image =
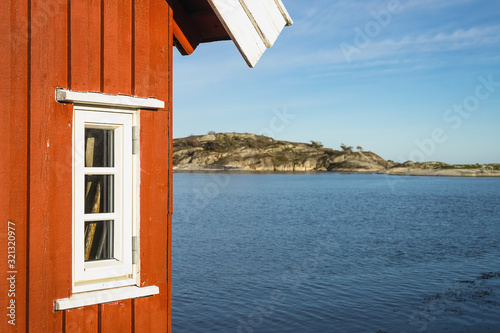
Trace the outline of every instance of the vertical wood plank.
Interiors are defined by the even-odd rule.
[[[77,91],[99,91],[100,87],[101,67],[101,55],[100,51],[101,45],[101,0],[70,0],[70,16],[71,20],[70,24],[71,38],[71,85],[70,89]]]
[[[82,308],[67,310],[66,313],[65,328],[65,332],[78,333],[98,333],[98,305],[93,306],[89,306]]]
[[[133,324],[131,307],[132,309],[132,300],[126,300],[118,302],[103,304],[101,307],[101,323],[100,332],[115,332],[126,333],[132,331],[132,324]]]
[[[150,8],[149,4],[151,0],[135,0],[134,3],[134,46],[134,59],[135,63],[133,67],[135,71],[134,76],[134,82],[133,82],[135,94],[142,97],[152,97],[150,94],[152,83],[152,77],[149,73],[151,72],[150,65],[151,60],[150,57],[150,49],[149,40],[150,36],[149,32],[150,28],[149,22]]]
[[[149,75],[153,77],[154,86],[150,88],[150,93],[165,101],[166,107],[171,102],[171,81],[172,77],[171,60],[173,48],[173,42],[172,38],[173,32],[171,24],[172,22],[172,12],[170,7],[166,1],[159,2],[157,1],[151,1],[150,26],[151,26],[150,41],[151,53],[153,66],[151,67]],[[168,111],[167,107],[166,108],[161,111]]]
[[[134,87],[136,95],[144,97],[154,97],[165,101],[165,109],[158,111],[141,110],[141,255],[141,285],[155,285],[160,286],[160,295],[135,301],[135,320],[137,332],[160,331],[171,332],[170,291],[170,278],[171,252],[169,246],[171,221],[169,217],[169,202],[171,194],[170,154],[171,132],[169,125],[171,118],[172,82],[172,51],[173,47],[172,12],[167,2],[150,0],[135,0],[134,58],[135,62]]]
[[[2,57],[0,64],[1,79],[0,84],[0,118],[5,127],[0,133],[0,148],[3,153],[0,165],[0,238],[0,280],[3,287],[0,293],[0,303],[4,305],[5,313],[0,324],[0,332],[24,332],[26,328],[27,295],[26,291],[27,219],[27,206],[28,146],[27,142],[28,132],[28,1],[0,1],[0,50]],[[8,221],[12,221],[16,225],[10,225],[15,233],[15,243],[9,243]],[[11,300],[15,302],[15,317],[5,316],[11,314],[11,310],[6,308],[11,305]],[[6,250],[14,245],[15,253]],[[9,324],[11,319],[15,319],[15,325]],[[10,281],[16,282],[13,290]],[[14,259],[15,263],[7,261]],[[17,272],[11,275],[11,271]]]
[[[104,90],[103,92],[111,94],[131,94],[132,81],[132,56],[131,52],[132,42],[131,38],[132,28],[131,16],[132,14],[132,0],[107,0],[103,2],[103,34],[104,32],[103,53],[103,69]]]
[[[167,281],[167,261],[168,193],[168,112],[142,110],[141,116],[141,240],[148,239],[141,242],[141,285],[161,284]],[[168,4],[162,1],[146,0],[136,0],[136,26],[135,31],[140,34],[145,30],[149,31],[149,43],[145,44],[140,35],[136,37],[136,72],[135,76],[136,80],[135,91],[139,96],[155,97],[165,101],[167,106],[171,100],[170,81],[171,70],[170,61],[172,47],[170,37],[169,23],[171,14]],[[143,47],[149,48],[149,52],[138,52]]]
[[[57,103],[54,98],[55,87],[66,87],[68,75],[68,4],[67,0],[31,0],[31,80],[30,89],[31,93],[30,114],[30,190],[29,197],[30,207],[29,216],[30,220],[29,241],[29,330],[33,332],[62,332],[63,316],[61,311],[53,312],[54,299],[69,297],[71,288],[72,208],[71,192],[72,188],[72,107]]]
[[[166,309],[169,305],[168,299],[166,296],[168,292],[168,287],[166,283],[159,285],[160,293],[152,297],[143,298],[134,300],[135,304],[135,333],[164,332],[171,332],[167,329],[170,318],[169,320]]]
[[[11,64],[11,50],[15,47],[10,39],[11,29],[10,14],[10,2],[0,2],[0,28],[2,32],[9,32],[0,34],[0,52],[5,55],[0,64],[0,72],[2,75],[0,82],[0,100],[5,101],[0,108],[0,119],[6,126],[5,130],[0,132],[0,148],[4,153],[0,167],[0,222],[0,245],[2,249],[7,249],[8,245],[8,223],[10,212],[11,159],[11,155],[13,152],[11,146],[11,133],[13,130],[12,124],[10,99],[11,81],[12,74],[10,70]],[[0,277],[1,281],[7,281],[8,276],[8,254],[6,250],[0,251]],[[8,306],[10,302],[9,292],[10,284],[6,282],[0,293],[0,304]],[[9,317],[0,324],[0,331],[5,331],[14,332],[15,327],[8,324]],[[22,233],[22,228],[18,230]]]
[[[144,0],[135,0],[135,48],[134,52],[135,56],[135,81],[134,83],[136,94],[143,97],[155,97],[164,100],[168,106],[169,89],[171,73],[171,68],[170,64],[171,60],[173,43],[169,36],[173,33],[169,26],[171,11],[169,6],[166,1]]]
[[[141,250],[141,282],[143,286],[160,284],[167,282],[167,251],[168,213],[167,209],[168,201],[168,190],[167,157],[166,150],[168,146],[167,130],[168,114],[165,112],[141,111],[141,187],[140,191],[141,203],[141,217],[140,230],[141,240],[140,244]]]
[[[169,8],[169,33],[170,57],[169,61],[168,92],[169,99],[168,100],[168,149],[167,153],[168,157],[168,195],[169,197],[168,202],[167,251],[167,283],[168,281],[167,290],[167,303],[168,309],[167,314],[168,320],[167,327],[167,331],[171,333],[172,315],[172,265],[173,261],[172,254],[172,225],[173,203],[173,57],[172,53],[173,47],[173,24],[174,26],[172,8]]]

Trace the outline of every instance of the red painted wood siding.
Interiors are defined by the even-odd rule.
[[[8,257],[7,247],[8,243],[7,232],[9,220],[15,223],[15,244],[16,250],[15,257],[16,263],[15,268],[17,272],[15,281],[16,327],[20,333],[26,330],[26,301],[27,281],[26,277],[27,253],[28,187],[28,114],[29,98],[26,92],[29,83],[28,78],[28,44],[27,40],[28,32],[27,18],[28,14],[28,0],[0,1],[0,95],[0,118],[4,128],[0,133],[0,148],[2,152],[0,159],[0,284],[2,287],[0,293],[0,307],[2,311],[0,326],[0,331],[8,332],[8,326],[15,328],[8,324],[7,309],[10,299],[9,295],[10,283],[6,283],[9,276],[7,263]]]
[[[0,280],[7,281],[7,220],[16,224],[16,326],[9,325],[6,318],[9,297],[6,282],[0,292],[0,306],[3,310],[0,332],[171,332],[171,277],[172,137],[172,82],[173,14],[168,2],[162,0],[0,0],[1,50],[1,75],[0,87],[2,131],[0,141],[2,151],[0,167]],[[53,310],[54,300],[71,296],[72,266],[72,156],[73,106],[57,103],[54,97],[56,87],[80,91],[98,91],[111,94],[122,94],[157,98],[166,102],[165,110],[141,110],[141,211],[141,285],[158,285],[161,293],[152,297],[117,302],[57,312]]]

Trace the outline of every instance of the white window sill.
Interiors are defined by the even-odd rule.
[[[156,286],[139,287],[135,286],[129,286],[125,287],[94,291],[74,294],[69,298],[61,299],[54,301],[54,311],[64,310],[98,304],[112,302],[129,299],[139,298],[151,296],[159,294],[159,288]]]

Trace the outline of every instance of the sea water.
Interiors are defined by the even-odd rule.
[[[500,178],[484,178],[411,177],[363,174],[310,173],[306,174],[266,174],[174,173],[173,260],[172,284],[173,290],[173,332],[457,332],[500,332]]]

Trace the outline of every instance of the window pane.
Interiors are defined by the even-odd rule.
[[[114,175],[85,175],[85,214],[100,213],[114,213]]]
[[[113,253],[113,220],[107,221],[85,222],[85,261],[112,259],[114,258]]]
[[[114,129],[105,129],[85,128],[85,167],[114,167]]]

